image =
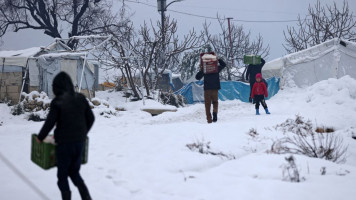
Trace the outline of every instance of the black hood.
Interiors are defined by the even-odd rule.
[[[52,88],[53,86],[53,92],[57,97],[66,93],[72,95],[74,95],[74,87],[72,81],[70,77],[67,73],[63,72],[59,72],[61,73],[57,74],[53,81]]]

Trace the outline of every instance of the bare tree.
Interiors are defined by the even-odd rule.
[[[112,13],[111,9],[112,5],[106,0],[0,0],[0,37],[4,36],[8,31],[12,31],[16,32],[25,29],[43,30],[46,35],[55,38],[62,38],[63,32],[67,33],[67,37],[94,34],[104,34],[107,27],[114,27],[121,26],[123,22],[120,23],[117,19],[117,15]],[[68,43],[69,47],[74,47],[77,42],[73,40]]]
[[[140,68],[147,95],[150,96],[150,90],[154,90],[157,89],[159,81],[165,70],[170,69],[178,68],[181,59],[180,58],[181,53],[187,50],[195,48],[199,45],[199,40],[194,29],[182,38],[184,39],[179,39],[177,34],[177,21],[173,20],[166,16],[165,20],[164,35],[162,35],[160,21],[155,26],[151,21],[150,25],[144,24],[140,29],[138,33],[139,37],[138,39],[129,43],[129,44],[137,56],[134,60],[136,65]],[[154,76],[151,76],[153,72]]]
[[[269,46],[264,47],[263,38],[261,35],[258,35],[255,40],[251,39],[251,31],[246,31],[242,25],[238,26],[239,25],[232,24],[230,28],[231,32],[231,43],[230,40],[229,33],[229,29],[226,25],[226,19],[221,19],[218,15],[220,28],[221,32],[213,36],[210,31],[210,24],[204,23],[203,27],[204,43],[206,44],[210,44],[217,55],[222,57],[228,59],[227,68],[226,72],[222,72],[222,77],[226,80],[241,79],[241,73],[237,70],[242,67],[243,60],[243,56],[247,54],[253,54],[260,55],[263,57],[267,57],[269,54]]]
[[[164,27],[164,38],[161,37],[162,33],[160,28],[158,32],[155,28],[153,33],[157,38],[161,38],[157,46],[158,50],[155,55],[155,59],[154,72],[156,73],[156,77],[154,81],[154,89],[156,89],[160,78],[166,69],[170,69],[174,71],[175,69],[179,67],[179,63],[181,62],[181,54],[186,51],[194,49],[200,46],[200,38],[197,34],[194,29],[190,31],[186,36],[185,34],[181,40],[177,34],[177,29],[178,25],[176,20],[171,20],[170,17],[166,17],[164,23],[165,23]],[[159,59],[162,59],[162,54],[164,54],[162,63],[159,62]],[[162,27],[160,23],[156,23],[158,27]]]
[[[340,38],[352,41],[356,41],[356,22],[355,17],[349,8],[347,1],[345,0],[343,2],[342,8],[338,7],[335,2],[331,5],[322,6],[320,1],[318,0],[314,6],[309,5],[308,11],[308,15],[305,17],[298,16],[298,21],[296,27],[287,27],[287,31],[284,31],[285,42],[284,47],[288,53],[296,52],[310,47],[321,43],[334,38]]]

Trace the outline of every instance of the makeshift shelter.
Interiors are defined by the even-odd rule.
[[[21,92],[42,91],[46,92],[50,98],[53,98],[52,86],[53,78],[61,71],[67,72],[70,76],[76,88],[81,88],[81,92],[88,97],[93,97],[98,77],[98,70],[99,64],[91,61],[85,60],[85,53],[78,53],[74,52],[67,46],[59,41],[57,41],[46,47],[38,47],[16,51],[0,51],[0,82],[1,86],[0,95],[0,100],[10,100],[14,103],[18,102],[20,98]]]
[[[281,78],[280,86],[291,86],[306,87],[312,85],[317,82],[331,78],[340,78],[343,76],[348,75],[356,79],[356,43],[336,38],[310,48],[284,56],[266,63],[262,69],[262,73],[264,78],[274,77]]]
[[[248,102],[250,93],[250,87],[248,83],[237,81],[221,81],[221,88],[219,91],[219,99],[223,101],[227,100],[231,100],[238,99],[244,102]],[[186,98],[188,104],[191,104],[204,102],[204,96],[203,81],[196,81],[190,83],[186,85],[181,89],[174,93],[182,95]],[[279,90],[279,79],[274,77],[267,80],[268,88],[269,98],[275,95]]]

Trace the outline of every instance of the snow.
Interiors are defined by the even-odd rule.
[[[197,104],[182,108],[178,108],[176,112],[169,112],[153,117],[140,109],[147,107],[169,107],[152,100],[130,102],[118,92],[97,92],[97,100],[109,102],[110,107],[122,107],[127,111],[119,111],[112,115],[100,115],[101,108],[95,108],[96,121],[89,135],[89,156],[88,163],[82,166],[81,173],[87,184],[94,199],[107,200],[118,199],[141,200],[199,200],[203,199],[210,200],[232,199],[265,200],[312,200],[316,199],[329,200],[339,199],[346,200],[354,200],[356,193],[354,188],[356,177],[356,140],[352,139],[356,132],[356,80],[347,75],[339,79],[330,79],[319,82],[307,88],[286,87],[266,102],[272,114],[256,116],[253,104],[245,103],[238,100],[230,101],[219,101],[218,123],[206,124],[204,104]],[[348,147],[346,162],[338,164],[325,160],[298,155],[294,155],[296,164],[300,172],[301,182],[295,183],[287,181],[283,169],[287,163],[284,158],[290,155],[280,155],[267,153],[273,142],[285,136],[282,131],[273,128],[290,118],[294,119],[297,114],[312,121],[313,125],[333,127],[336,134],[341,136]],[[52,200],[60,199],[60,194],[56,184],[56,169],[43,170],[30,161],[30,138],[32,133],[38,133],[44,122],[27,121],[24,115],[12,116],[8,105],[0,104],[0,152]],[[0,190],[0,199],[41,199],[0,159],[0,176],[5,183]],[[230,159],[191,151],[185,146],[195,142],[210,142],[211,151],[232,155],[237,159]],[[73,199],[80,199],[79,194],[71,183]],[[247,133],[252,127],[259,133],[254,138]],[[321,176],[321,170],[325,166],[326,174]]]
[[[39,52],[40,52],[41,48],[42,47],[34,47],[30,48],[21,50],[14,50],[0,51],[0,57],[13,57],[11,56],[20,57],[27,57],[27,58],[34,55]]]

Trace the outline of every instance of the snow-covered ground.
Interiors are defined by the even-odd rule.
[[[219,118],[217,123],[207,125],[203,103],[177,109],[177,112],[169,112],[153,117],[140,109],[159,106],[156,102],[146,101],[144,106],[142,102],[126,102],[119,93],[99,92],[96,97],[106,100],[113,107],[123,107],[128,111],[119,111],[116,115],[100,114],[106,108],[95,108],[96,120],[94,126],[90,132],[89,162],[82,166],[81,172],[95,200],[113,200],[117,199],[134,200],[226,200],[234,199],[253,200],[316,200],[353,200],[356,196],[356,141],[351,136],[356,133],[356,80],[347,76],[340,79],[331,79],[320,82],[306,89],[294,88],[285,88],[267,102],[271,115],[266,115],[263,110],[261,116],[255,116],[254,105],[237,101],[219,101]],[[287,164],[285,157],[290,155],[280,155],[267,153],[274,141],[285,136],[282,132],[273,128],[290,118],[294,119],[296,114],[311,120],[314,126],[322,126],[333,127],[348,148],[346,162],[337,164],[329,161],[295,154],[295,159],[302,181],[297,184],[284,180],[286,176],[283,169]],[[60,199],[60,194],[56,184],[56,168],[44,171],[30,161],[30,134],[39,132],[43,122],[26,121],[25,116],[11,116],[9,107],[0,103],[0,152],[52,200]],[[0,175],[1,179],[0,198],[5,200],[42,199],[0,160]],[[237,159],[229,159],[200,153],[189,150],[186,145],[195,142],[210,142],[211,151],[221,152]],[[72,184],[73,199],[80,199],[79,194]],[[257,129],[258,136],[253,137],[248,134],[251,128]],[[321,170],[325,166],[326,175],[321,175]]]

